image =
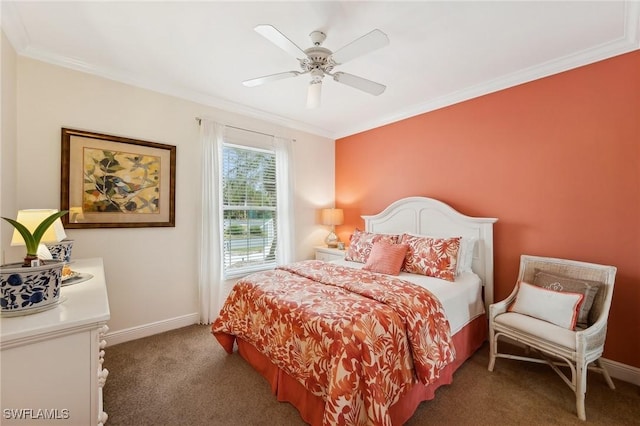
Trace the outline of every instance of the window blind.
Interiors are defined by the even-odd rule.
[[[277,236],[277,206],[275,153],[269,150],[224,143],[223,147],[222,174],[223,240],[223,248],[225,277],[231,277],[255,271],[274,267],[276,260]]]

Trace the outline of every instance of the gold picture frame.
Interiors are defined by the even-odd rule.
[[[175,227],[175,186],[176,146],[66,128],[62,128],[61,175],[61,209],[70,211],[62,217],[64,228],[122,228],[145,227]]]

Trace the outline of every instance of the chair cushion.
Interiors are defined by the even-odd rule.
[[[508,310],[511,311],[531,316],[538,319],[544,320],[565,328],[573,330],[575,328],[579,310],[584,297],[583,293],[576,293],[560,292],[540,287],[521,281],[518,285],[518,291],[515,300]]]
[[[534,278],[533,284],[537,286],[560,292],[580,293],[584,294],[584,299],[578,312],[577,327],[586,328],[589,326],[589,313],[593,304],[596,294],[603,283],[587,280],[583,280],[561,275],[555,274],[540,270],[536,268]]]
[[[558,326],[546,321],[541,320],[525,315],[514,312],[506,312],[495,317],[494,322],[512,329],[515,329],[530,335],[564,347],[574,351],[576,350],[576,344],[575,331],[569,330]]]

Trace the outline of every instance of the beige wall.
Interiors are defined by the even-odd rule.
[[[0,117],[1,115],[0,174],[0,215],[4,217],[15,217],[17,199],[16,194],[16,143],[17,138],[16,117],[17,100],[16,95],[16,67],[17,57],[14,50],[2,31],[0,49],[1,55],[0,59],[1,91]],[[2,250],[0,256],[0,263],[5,263],[5,252],[4,247],[8,247],[14,227],[1,220],[0,227],[0,246]]]
[[[59,207],[60,189],[60,128],[67,127],[169,144],[177,146],[176,209],[176,228],[102,229],[71,229],[66,232],[74,241],[73,258],[100,257],[104,258],[111,310],[110,333],[123,335],[134,329],[158,330],[157,324],[177,324],[178,319],[189,321],[197,317],[198,223],[200,184],[200,166],[197,117],[210,117],[219,122],[295,139],[294,150],[296,194],[296,256],[299,260],[313,256],[312,246],[322,243],[326,230],[315,221],[317,208],[334,203],[334,141],[263,122],[184,100],[19,56],[17,62],[17,166],[15,170],[16,194],[2,192],[2,200],[16,198],[16,208]]]

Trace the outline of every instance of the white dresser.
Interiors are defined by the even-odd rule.
[[[94,275],[89,280],[61,288],[61,303],[51,310],[24,316],[0,318],[0,361],[1,401],[0,424],[5,425],[101,425],[107,421],[107,415],[103,410],[102,391],[108,372],[102,365],[104,359],[105,335],[110,314],[102,258],[72,260],[71,270]]]

